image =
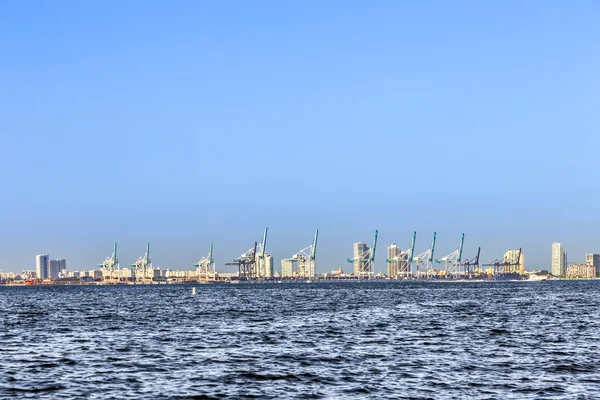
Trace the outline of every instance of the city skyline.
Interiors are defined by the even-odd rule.
[[[532,266],[524,263],[525,251],[521,251],[521,266],[514,267],[516,272],[522,271],[547,270],[558,276],[564,275],[568,266],[572,264],[593,264],[600,272],[600,255],[596,253],[587,253],[571,262],[566,259],[567,253],[562,243],[554,242],[551,247],[550,263],[546,266]],[[32,268],[26,267],[21,268],[5,269],[0,268],[0,272],[12,272],[16,273],[28,270],[35,270],[39,275],[42,270],[42,277],[56,277],[61,270],[66,269],[66,258],[50,259],[49,254],[37,254]],[[396,243],[392,243],[376,253],[374,273],[384,273],[389,275],[390,268],[397,270],[402,263],[401,258],[406,250],[401,248]],[[316,273],[325,273],[339,267],[350,273],[355,273],[362,268],[370,256],[370,248],[365,242],[356,242],[352,244],[354,261],[349,265],[351,258],[347,259],[345,263],[340,262],[338,265],[316,267]],[[266,265],[260,260],[259,267],[263,276],[270,277],[275,272],[283,273],[284,268],[295,270],[299,267],[290,263],[290,257],[278,259],[271,255],[270,251],[265,251]],[[152,264],[156,267],[160,267],[164,269],[185,270],[191,270],[198,267],[191,263],[183,266],[172,265],[167,262]],[[218,272],[235,272],[238,268],[228,263],[231,259],[227,259],[220,263],[217,259],[215,265]],[[515,249],[507,249],[502,256],[496,258],[516,262],[516,257],[520,252]],[[72,268],[72,270],[89,270],[102,267],[99,263]],[[436,249],[433,260],[438,260],[442,257],[436,241]],[[135,268],[133,263],[124,262],[120,268]],[[474,255],[462,253],[462,262],[466,261]],[[483,257],[479,260],[481,264],[493,260]],[[56,263],[56,273],[52,274],[52,263]],[[392,257],[398,258],[398,260],[389,262]],[[419,254],[416,246],[414,255]],[[441,265],[435,269],[445,269]],[[137,257],[139,262],[144,257]],[[560,259],[556,258],[560,252]],[[211,253],[213,250],[211,242]],[[365,259],[361,258],[361,253]],[[560,261],[555,262],[555,258]],[[213,259],[217,256],[213,255]]]
[[[595,180],[600,117],[596,110],[600,95],[597,6],[594,2],[445,2],[419,3],[383,1],[376,6],[354,1],[339,3],[305,2],[293,4],[268,1],[243,4],[181,2],[177,7],[135,2],[80,3],[67,1],[56,4],[11,3],[2,5],[0,45],[4,59],[0,69],[4,96],[0,96],[0,174],[5,190],[0,209],[0,270],[31,268],[35,254],[48,253],[68,258],[70,267],[95,266],[106,257],[114,240],[122,245],[121,259],[134,263],[148,240],[155,244],[154,263],[188,269],[214,241],[219,265],[242,253],[268,225],[274,234],[268,246],[276,264],[310,242],[315,226],[323,229],[317,269],[345,267],[355,241],[370,244],[373,229],[381,230],[376,271],[386,271],[382,250],[392,243],[408,249],[412,231],[418,231],[417,252],[427,249],[431,232],[438,232],[440,255],[454,251],[461,233],[466,231],[465,256],[472,257],[481,246],[483,262],[501,257],[507,249],[523,248],[527,255],[527,268],[550,267],[549,245],[555,241],[563,243],[573,261],[583,262],[586,253],[600,253]]]

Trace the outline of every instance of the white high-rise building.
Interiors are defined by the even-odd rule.
[[[269,254],[265,252],[264,259],[257,258],[257,264],[259,276],[263,278],[269,278],[273,277],[274,273],[273,264],[273,257]]]
[[[354,244],[354,275],[359,276],[365,275],[369,271],[365,271],[368,260],[368,256],[365,256],[366,253],[369,248],[365,243],[359,242]]]
[[[559,277],[564,277],[566,270],[566,254],[563,245],[560,243],[554,242],[552,245],[552,275]]]
[[[398,276],[400,271],[400,266],[401,260],[400,262],[401,251],[399,247],[394,243],[388,247],[387,251],[388,267],[388,271],[387,275],[394,278]]]
[[[45,279],[49,277],[49,255],[47,254],[36,255],[36,275],[37,279]]]
[[[284,259],[282,260],[281,261],[281,276],[285,278],[288,277],[292,277],[293,275],[293,261],[290,259]]]
[[[519,257],[519,250],[514,250],[510,249],[506,251],[504,256],[505,260],[512,264],[514,264],[507,268],[509,269],[504,271],[505,272],[519,273],[522,276],[525,272],[524,259],[524,255],[521,251],[519,260],[516,259]]]
[[[586,264],[593,265],[595,268],[595,272],[596,276],[600,276],[600,254],[587,254],[586,257]]]
[[[48,278],[54,279],[58,278],[60,271],[60,264],[59,260],[50,259],[49,262],[48,274]]]

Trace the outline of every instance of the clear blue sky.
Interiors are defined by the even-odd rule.
[[[162,1],[42,2],[4,1],[0,6],[0,174],[3,189],[0,204],[0,270],[33,269],[36,253],[66,258],[70,269],[93,268],[111,253],[113,240],[119,241],[121,265],[133,263],[151,241],[154,265],[185,269],[206,253],[213,240],[218,268],[259,241],[266,225],[271,230],[267,249],[278,261],[310,243],[315,227],[321,229],[317,268],[320,273],[345,264],[355,241],[370,241],[375,228],[380,232],[377,271],[385,269],[385,249],[392,241],[408,249],[413,230],[418,231],[417,252],[427,249],[432,232],[437,230],[439,257],[456,249],[462,232],[466,233],[465,252],[470,258],[481,245],[483,261],[492,261],[508,248],[524,247],[527,268],[549,267],[552,240],[564,242],[570,261],[583,261],[585,252],[600,252],[599,214],[600,94],[600,2],[596,1],[296,1]]]

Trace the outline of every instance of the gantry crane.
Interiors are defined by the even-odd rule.
[[[361,253],[356,255],[352,258],[348,258],[347,261],[348,262],[355,264],[355,273],[359,279],[363,277],[371,278],[374,275],[375,257],[378,233],[377,229],[374,234],[373,243],[372,247],[367,249]]]
[[[493,276],[497,276],[506,272],[506,268],[512,266],[521,264],[520,263],[521,247],[518,253],[517,262],[515,263],[511,262],[504,256],[501,262],[498,258],[491,263],[481,265],[487,267],[493,267]]]
[[[106,258],[103,263],[98,266],[101,267],[103,274],[103,280],[108,282],[114,283],[115,277],[115,271],[120,270],[120,266],[119,262],[117,258],[117,242],[114,242],[114,248],[113,252],[111,256]],[[106,274],[108,272],[108,279]]]
[[[235,259],[231,263],[227,263],[224,265],[237,265],[238,267],[239,279],[244,281],[249,280],[260,279],[263,275],[261,270],[264,264],[266,244],[268,228],[265,228],[262,242],[260,245],[256,242],[254,243],[254,247],[243,253],[240,257]]]
[[[433,235],[431,246],[428,250],[418,255],[412,257],[412,261],[416,263],[416,275],[419,276],[426,275],[430,274],[433,267],[433,263],[436,239],[436,232],[434,232]]]
[[[143,257],[139,257],[137,261],[130,266],[135,268],[135,274],[137,282],[145,282],[153,280],[153,270],[152,263],[150,257],[150,244],[148,241],[146,252]]]
[[[299,277],[311,279],[316,275],[316,251],[318,238],[318,234],[319,230],[317,229],[314,236],[313,243],[309,246],[299,251],[291,257],[283,261],[289,261],[293,263],[297,261],[297,272]]]
[[[476,257],[472,259],[466,261],[462,263],[462,266],[464,266],[465,275],[468,276],[472,276],[477,273],[479,273],[479,260],[480,252],[481,248],[479,246],[478,251]]]
[[[451,253],[435,261],[437,263],[445,263],[445,272],[447,277],[455,275],[460,273],[461,260],[462,256],[464,241],[464,232],[461,238],[460,244],[458,249]]]
[[[202,257],[198,262],[192,265],[197,267],[197,281],[205,283],[210,282],[216,281],[216,270],[214,261],[213,256],[213,244],[211,241],[210,246],[209,253],[207,257]]]

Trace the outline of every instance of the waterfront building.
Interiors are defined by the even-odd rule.
[[[589,264],[573,264],[567,267],[566,274],[566,278],[579,278],[588,279],[595,278],[596,274],[596,269],[593,265]]]
[[[283,278],[292,277],[293,275],[293,260],[291,259],[285,259],[281,260],[281,275]]]
[[[66,259],[57,259],[57,260],[59,264],[59,273],[66,274],[67,265],[66,264]]]
[[[600,254],[587,254],[586,257],[586,264],[593,265],[595,269],[595,272],[596,276],[600,276]]]
[[[269,253],[265,253],[264,259],[257,258],[257,270],[260,277],[265,278],[269,278],[273,277],[274,273],[273,264],[273,257]]]
[[[47,279],[49,276],[49,255],[47,254],[41,254],[36,256],[36,278],[39,279]]]
[[[564,248],[562,244],[555,241],[552,245],[552,275],[559,277],[565,276],[566,268],[566,254]]]
[[[5,280],[14,279],[16,278],[16,274],[13,272],[0,272],[0,280]]]
[[[353,260],[354,268],[354,275],[359,276],[364,274],[365,267],[368,262],[368,253],[369,247],[365,243],[359,242],[354,244],[354,262]]]
[[[298,264],[298,276],[305,278],[313,278],[315,275],[315,261],[310,259],[310,257],[299,257],[297,262]]]
[[[388,267],[388,271],[387,275],[391,277],[396,277],[399,275],[400,267],[400,257],[402,252],[400,248],[394,243],[388,247],[387,251]]]
[[[49,269],[48,278],[54,279],[58,278],[61,271],[61,260],[49,260]]]
[[[509,266],[504,272],[514,273],[518,273],[523,276],[525,272],[524,259],[524,253],[520,252],[520,254],[518,249],[516,250],[508,249],[504,256],[504,260],[514,265]],[[520,259],[517,259],[519,256],[520,255]]]

